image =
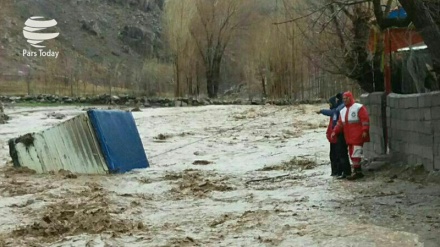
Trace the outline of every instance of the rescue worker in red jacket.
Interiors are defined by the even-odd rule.
[[[339,93],[329,99],[330,109],[322,109],[316,113],[321,114],[331,117],[327,128],[326,135],[327,138],[330,143],[330,150],[331,172],[331,176],[335,176],[339,179],[343,179],[351,175],[351,170],[349,158],[348,156],[347,145],[343,134],[338,135],[338,137],[332,139],[331,136],[333,130],[337,123],[339,116],[340,112],[345,106],[342,97],[343,93]]]
[[[345,106],[340,112],[338,122],[333,131],[330,138],[334,138],[342,132],[343,132],[349,150],[349,154],[351,159],[354,172],[346,179],[353,180],[364,177],[361,168],[361,160],[363,152],[363,144],[370,141],[369,134],[369,115],[365,106],[359,103],[356,103],[354,98],[351,92],[345,92],[343,95],[343,99]]]

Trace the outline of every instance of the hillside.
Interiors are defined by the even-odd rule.
[[[66,60],[81,59],[100,65],[113,64],[122,62],[134,65],[138,64],[142,65],[145,58],[162,57],[163,43],[161,39],[161,16],[165,0],[67,0],[63,1],[55,0],[3,0],[0,4],[0,76],[12,78],[26,72],[26,67],[31,67],[31,71],[37,72],[48,70],[46,65],[55,62],[48,60],[54,58],[32,57],[23,56],[23,49],[36,51],[36,48],[31,47],[23,36],[22,31],[25,21],[32,16],[43,16],[49,19],[54,19],[58,22],[56,29],[60,34],[56,39],[45,41],[46,48],[60,52],[60,57],[56,59],[56,63],[67,63]]]

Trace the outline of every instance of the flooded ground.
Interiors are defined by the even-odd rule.
[[[11,119],[7,125],[0,125],[0,160],[3,164],[0,175],[0,246],[399,246],[438,246],[440,242],[440,186],[436,174],[428,174],[420,167],[408,167],[375,163],[365,168],[366,177],[359,182],[340,181],[330,177],[330,167],[328,163],[328,143],[324,136],[328,118],[313,113],[321,106],[304,105],[286,107],[264,106],[211,106],[192,108],[168,108],[144,109],[134,115],[151,167],[121,175],[96,176],[76,175],[66,172],[41,175],[28,170],[10,168],[7,139],[26,133],[40,130],[84,112],[80,107],[58,107],[5,109]],[[64,114],[66,118],[59,120],[52,112]]]

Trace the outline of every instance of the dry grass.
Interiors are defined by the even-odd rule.
[[[31,82],[30,87],[31,94],[43,94],[66,95],[71,95],[71,89],[70,85],[63,85],[63,83],[57,83],[35,82]],[[24,95],[28,93],[27,84],[25,81],[0,81],[0,91],[2,95]],[[73,89],[73,93],[75,96],[86,95],[92,95],[109,94],[109,87],[87,83],[85,85],[81,83],[77,85],[74,83]],[[133,91],[125,88],[112,87],[112,94],[125,94],[130,93]]]

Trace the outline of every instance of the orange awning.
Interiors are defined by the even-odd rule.
[[[393,29],[388,29],[382,32],[384,35],[384,40],[385,54],[389,54],[390,52],[394,52],[399,49],[403,48],[423,42],[423,40],[419,33],[413,29],[401,28],[391,28]],[[377,44],[379,41],[379,34],[377,30],[371,28],[370,35],[368,44],[368,48],[370,52],[375,52]]]

